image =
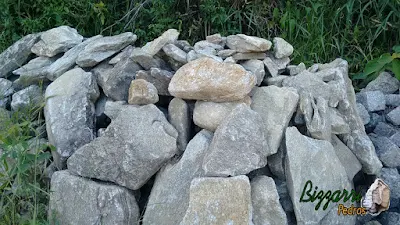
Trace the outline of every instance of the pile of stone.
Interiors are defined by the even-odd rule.
[[[48,169],[51,180],[51,193],[48,216],[62,224],[299,224],[362,224],[367,222],[389,224],[399,218],[400,177],[398,172],[399,162],[399,86],[391,75],[385,74],[356,96],[348,75],[348,63],[340,58],[326,64],[316,64],[308,68],[302,63],[295,65],[289,64],[294,48],[283,39],[277,37],[271,42],[265,39],[239,34],[226,37],[216,34],[192,45],[178,38],[180,33],[172,28],[142,47],[135,47],[136,35],[129,32],[114,36],[84,38],[73,28],[63,26],[24,37],[0,55],[0,78],[0,99],[0,105],[6,110],[15,111],[46,99],[44,111],[48,141],[57,148],[53,153],[53,163]],[[365,178],[379,177],[388,182],[393,191],[390,212],[383,212],[379,218],[336,215],[339,202],[332,202],[324,209],[315,210],[316,202],[299,202],[304,186],[309,179],[321,190],[345,190],[358,189],[373,182]],[[364,125],[375,133],[367,135]],[[382,88],[392,92],[383,94]],[[384,82],[390,82],[390,89]]]

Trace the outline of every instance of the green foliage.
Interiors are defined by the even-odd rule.
[[[33,138],[40,136],[39,128],[44,125],[41,114],[43,105],[39,106],[31,106],[15,112],[9,115],[0,109],[0,224],[42,224],[47,223],[47,216],[48,194],[49,185],[44,178],[44,170],[50,158],[50,154],[47,150],[49,145],[39,142],[39,138]]]

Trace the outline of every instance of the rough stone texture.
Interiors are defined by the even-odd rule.
[[[368,112],[364,106],[360,103],[356,103],[357,111],[362,120],[364,125],[368,124],[370,121],[370,116]]]
[[[290,76],[294,76],[304,71],[305,69],[306,71],[306,67],[304,63],[301,63],[296,66],[295,65],[291,66],[287,66],[287,67],[289,70],[289,72]]]
[[[236,61],[233,57],[229,57],[227,58],[222,62],[227,63],[235,64],[236,62]]]
[[[278,87],[282,87],[283,80],[287,78],[287,76],[283,75],[279,75],[275,77],[270,77],[266,78],[265,76],[264,81],[265,84],[266,82],[268,86],[273,85]]]
[[[334,134],[346,134],[350,133],[350,127],[345,120],[345,115],[341,114],[338,109],[330,107],[328,107],[327,112],[327,117],[331,118],[330,119],[331,128],[331,132]]]
[[[286,67],[290,62],[290,60],[288,57],[280,59],[276,59],[274,56],[270,55],[268,57],[263,60],[263,62],[265,65],[267,69],[266,71],[269,76],[274,77],[278,76]]]
[[[152,84],[142,79],[137,79],[132,81],[130,85],[129,92],[128,103],[131,104],[135,105],[140,105],[153,104],[159,101],[159,98],[156,87]]]
[[[25,87],[33,84],[37,84],[41,81],[45,80],[46,79],[47,71],[48,67],[57,59],[54,58],[42,57],[38,57],[36,58],[31,60],[25,65],[16,70],[14,70],[12,74],[19,75],[18,79],[14,81],[14,85],[17,84],[21,87]]]
[[[166,63],[161,59],[155,56],[152,56],[145,52],[140,48],[136,48],[132,50],[130,58],[141,66],[146,70],[150,70],[152,68],[159,68],[166,69]]]
[[[151,83],[157,88],[158,92],[159,95],[170,96],[168,89],[169,84],[174,74],[168,71],[159,69],[157,68],[151,68],[150,71],[145,71],[141,70],[136,73],[136,79],[142,79],[146,80]]]
[[[239,52],[231,56],[235,61],[244,60],[255,60],[257,59],[262,60],[266,58],[268,56],[264,53],[259,53],[251,52],[243,53]]]
[[[256,169],[266,166],[267,162],[267,156],[272,154],[267,143],[262,126],[262,118],[255,112],[251,110],[249,106],[242,104],[232,110],[232,112],[220,125],[215,132],[213,140],[203,162],[203,168],[207,176],[233,176],[246,174]]]
[[[257,78],[257,85],[260,85],[264,79],[265,73],[264,67],[264,63],[260,60],[257,60],[253,59],[254,60],[249,60],[242,63],[241,64],[245,69],[253,73]]]
[[[238,52],[263,52],[267,51],[271,48],[272,44],[270,41],[257,37],[252,36],[248,36],[244,34],[238,34],[236,35],[231,35],[227,37],[227,41],[226,45],[231,49],[235,50]]]
[[[108,63],[112,65],[114,65],[123,60],[130,57],[132,53],[132,52],[135,48],[134,46],[130,45],[129,45],[126,47],[119,53],[111,59],[110,60]]]
[[[46,104],[44,109],[44,113],[46,121],[46,129],[50,144],[54,145],[58,151],[52,151],[54,162],[59,169],[64,168],[66,160],[81,146],[93,140],[95,136],[94,131],[95,125],[94,121],[95,113],[94,103],[99,96],[99,91],[94,77],[92,73],[86,72],[79,68],[75,68],[65,73],[47,87],[45,95],[46,99]]]
[[[76,64],[82,67],[92,67],[96,65],[105,59],[113,55],[121,50],[127,46],[134,43],[138,37],[131,32],[127,32],[118,35],[112,36],[102,37],[93,42],[87,44],[84,48],[79,54],[76,60]]]
[[[53,81],[69,70],[72,69],[75,64],[76,60],[83,49],[89,44],[94,42],[98,40],[102,37],[101,35],[97,35],[97,36],[92,37],[75,46],[66,52],[63,56],[59,58],[47,68],[47,78],[52,81]]]
[[[278,179],[282,180],[286,180],[285,171],[285,167],[284,162],[285,164],[286,150],[284,144],[281,144],[278,149],[278,151],[274,154],[270,155],[267,159],[268,163],[268,167],[273,175],[277,177]],[[282,139],[282,143],[285,143],[284,136]]]
[[[126,102],[122,101],[114,101],[108,100],[105,105],[104,112],[108,117],[112,120],[116,119],[121,111],[121,110],[127,106]]]
[[[339,160],[345,169],[349,180],[353,180],[354,176],[361,170],[362,166],[360,162],[359,162],[357,158],[351,151],[336,135],[332,135],[331,142],[332,145]]]
[[[168,56],[181,63],[187,63],[187,58],[186,60],[187,55],[188,54],[173,44],[167,44],[162,48],[164,52],[167,56]]]
[[[249,180],[246,176],[236,176],[238,177],[224,178],[196,178],[191,182],[189,206],[183,219],[180,224],[181,225],[219,224],[251,224],[252,217],[251,194],[251,190]]]
[[[385,95],[385,100],[387,101],[385,101],[387,106],[396,106],[394,107],[400,106],[400,94],[387,94],[389,95]]]
[[[399,147],[400,147],[400,131],[397,132],[391,136],[388,138]]]
[[[193,120],[196,125],[200,127],[214,132],[221,123],[232,111],[235,107],[242,103],[247,103],[245,104],[250,105],[251,101],[250,97],[242,100],[233,102],[227,102],[221,103],[202,101],[196,101],[195,106],[193,113]]]
[[[177,153],[176,139],[178,135],[175,129],[169,124],[164,115],[156,106],[152,104],[138,107],[128,105],[122,107],[118,115],[107,128],[104,135],[85,145],[78,149],[68,160],[68,169],[81,176],[94,178],[106,181],[110,181],[133,190],[137,190],[141,187],[161,168],[164,163]]]
[[[377,78],[370,82],[368,84],[362,91],[380,91],[385,94],[392,94],[399,90],[400,86],[400,81],[387,72],[382,72]]]
[[[380,136],[390,137],[390,136],[394,135],[397,131],[397,129],[393,126],[383,122],[378,122],[378,123],[373,131],[376,134]]]
[[[28,59],[31,54],[31,50],[32,46],[36,43],[40,36],[40,34],[31,34],[23,37],[5,50],[5,51],[0,54],[0,78],[9,76],[11,72],[23,65]]]
[[[379,136],[375,137],[371,135],[370,134],[370,139],[371,139],[375,147],[378,156],[381,161],[385,167],[400,167],[400,148],[387,137]]]
[[[201,58],[194,61],[189,62],[179,69],[172,78],[168,88],[169,91],[173,96],[184,99],[192,99],[219,102],[233,101],[242,99],[249,93],[256,83],[256,77],[239,65],[233,64],[221,63],[209,58]]]
[[[384,94],[380,91],[364,91],[366,92],[361,92],[356,95],[357,99],[357,102],[363,104],[368,111],[371,112],[377,111],[384,110],[386,106],[385,103],[385,98]]]
[[[170,125],[174,126],[178,133],[177,144],[179,150],[181,151],[185,151],[187,145],[190,139],[191,123],[191,119],[190,110],[188,105],[184,100],[177,98],[173,98],[169,104],[168,109],[168,121],[172,124]]]
[[[282,58],[289,57],[293,52],[294,51],[293,46],[283,39],[283,38],[276,37],[273,39],[274,49],[274,56],[279,59]]]
[[[10,81],[6,79],[2,78],[0,78],[0,108],[5,108],[9,103],[11,95],[14,93],[14,89],[12,86],[13,83]]]
[[[223,59],[227,58],[237,53],[237,51],[236,50],[228,49],[225,49],[218,51],[217,56],[221,57]]]
[[[286,214],[283,209],[279,201],[279,196],[273,179],[269,177],[265,176],[259,176],[251,181],[251,192],[253,212],[253,221],[254,225],[275,224],[287,224]]]
[[[201,168],[204,155],[206,152],[212,139],[213,134],[207,130],[202,130],[190,141],[181,159],[175,164],[170,163],[160,170],[157,176],[149,198],[143,220],[143,225],[148,225],[152,224],[157,225],[161,224],[168,225],[177,225],[184,217],[189,204],[190,183],[194,178],[203,176],[204,173]]]
[[[299,96],[294,88],[281,88],[274,86],[263,87],[257,88],[253,94],[251,108],[255,111],[262,117],[263,121],[263,126],[264,134],[267,140],[269,147],[270,152],[273,154],[277,152],[278,148],[281,143],[282,137],[289,122],[294,112],[296,111],[299,98]]]
[[[314,190],[314,186],[318,186],[318,190],[333,190],[352,189],[351,184],[348,179],[345,168],[341,165],[340,161],[336,155],[332,145],[328,141],[312,139],[303,135],[294,127],[288,127],[286,130],[286,146],[287,150],[286,165],[286,178],[289,191],[294,206],[294,210],[298,224],[318,224],[328,214],[331,209],[336,208],[338,203],[331,202],[326,209],[322,211],[323,203],[317,211],[315,209],[317,202],[300,202],[299,200],[307,181],[311,180],[313,187],[308,189]],[[310,198],[306,194],[305,199]],[[329,177],[328,181],[325,177]]]
[[[204,50],[208,51],[213,50],[216,52],[215,50],[223,50],[223,46],[222,46],[219,44],[212,43],[208,41],[199,41],[194,44],[194,49],[195,51]]]
[[[77,31],[76,29],[66,26],[61,26],[49,30],[44,32],[40,36],[40,40],[30,49],[33,53],[39,56],[43,56],[52,57],[60,53],[65,52],[76,45],[82,42],[83,38]]]
[[[193,50],[193,48],[187,40],[178,40],[174,42],[175,45],[186,52],[190,52],[189,51]]]
[[[384,214],[383,214],[380,220],[381,224],[384,225],[389,225],[400,224],[400,213],[396,212],[388,212]]]
[[[389,186],[391,192],[390,195],[390,209],[395,208],[400,206],[399,204],[400,196],[400,176],[399,171],[395,168],[382,168],[382,169],[381,173],[379,177]]]
[[[221,36],[221,34],[217,33],[212,35],[206,36],[206,41],[207,41],[214,44],[221,45],[223,47],[225,46],[226,42],[226,38]]]
[[[133,195],[129,190],[118,186],[107,184],[98,183],[82,177],[71,175],[67,170],[55,172],[52,176],[50,196],[49,211],[50,221],[55,221],[60,224],[78,225],[83,224],[93,225],[97,224],[118,225],[133,225],[138,223],[139,215],[139,208]]]
[[[389,112],[386,116],[387,120],[393,124],[399,126],[400,124],[400,106],[398,106],[398,107]]]
[[[22,110],[25,108],[32,106],[39,106],[39,105],[44,99],[43,100],[43,95],[40,87],[36,85],[32,85],[22,90],[17,92],[12,95],[11,108],[14,112],[20,109]]]
[[[150,42],[148,42],[144,47],[143,45],[142,50],[146,53],[151,56],[153,56],[159,52],[166,44],[170,43],[174,43],[178,39],[179,33],[176,29],[170,29],[166,31],[159,37]]]

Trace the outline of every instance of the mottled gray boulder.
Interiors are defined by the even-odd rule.
[[[169,43],[173,43],[177,40],[179,36],[179,32],[175,29],[170,29],[166,31],[159,37],[150,42],[146,43],[147,44],[142,47],[143,52],[151,56],[153,56],[159,52],[165,45]]]
[[[395,208],[400,206],[399,204],[400,196],[400,176],[399,171],[395,168],[382,168],[381,174],[380,174],[379,178],[381,178],[389,187],[391,192],[390,195],[390,199],[391,205],[390,203],[390,208]]]
[[[246,176],[235,176],[237,177],[225,178],[196,178],[191,182],[189,206],[183,219],[180,224],[181,225],[219,224],[251,224],[252,215],[251,194],[251,190],[249,180]]]
[[[264,53],[258,52],[249,52],[241,53],[243,52],[239,52],[231,56],[235,61],[244,60],[262,60],[266,58],[268,56]]]
[[[349,180],[345,169],[336,155],[332,145],[328,141],[322,140],[317,140],[304,136],[294,127],[288,127],[286,130],[286,146],[287,150],[286,165],[286,179],[290,195],[292,200],[297,221],[298,224],[318,224],[328,214],[331,209],[336,208],[338,203],[331,202],[323,211],[324,204],[320,204],[320,208],[316,207],[317,201],[302,202],[298,200],[306,200],[310,198],[310,194],[305,194],[302,198],[302,192],[310,193],[317,185],[319,190],[350,190],[352,186]],[[329,177],[328,181],[325,177]]]
[[[278,59],[271,55],[268,55],[263,61],[267,70],[266,70],[268,75],[272,77],[275,77],[282,73],[286,67],[290,62],[290,59],[287,57],[279,59]]]
[[[378,156],[381,161],[385,167],[390,167],[394,168],[396,167],[400,167],[400,148],[387,137],[379,136],[373,137],[375,136],[370,135],[370,138],[374,145]]]
[[[232,112],[220,125],[215,132],[214,137],[204,159],[203,168],[207,176],[234,176],[248,173],[256,169],[266,166],[267,162],[267,156],[272,154],[272,153],[268,146],[262,125],[263,121],[261,117],[248,106],[243,103],[237,106]]]
[[[400,147],[400,131],[397,132],[391,136],[388,138],[399,147]]]
[[[104,69],[100,68],[95,72],[99,86],[101,87],[106,96],[116,101],[128,101],[129,89],[132,80],[134,80],[137,72],[142,69],[139,65],[135,63],[129,58],[126,58],[121,60],[116,64],[113,67],[101,65]]]
[[[23,88],[33,84],[38,84],[43,81],[48,79],[47,78],[47,70],[49,67],[56,59],[54,56],[53,58],[45,57],[41,56],[31,60],[25,65],[18,69],[13,71],[13,74],[18,75],[20,75],[18,79],[14,81],[14,86],[18,86],[19,88]]]
[[[364,106],[360,103],[356,103],[357,111],[362,120],[364,124],[365,125],[369,123],[370,121],[370,116],[368,112]]]
[[[66,52],[63,56],[59,58],[47,68],[47,78],[52,81],[53,81],[69,70],[72,69],[75,64],[76,60],[81,52],[88,44],[92,43],[102,37],[101,35],[97,35],[90,38],[75,46]]]
[[[119,53],[108,62],[109,64],[114,65],[121,61],[122,60],[130,57],[132,53],[133,49],[135,49],[135,47],[131,45],[129,45],[126,47]]]
[[[305,69],[306,71],[306,67],[304,63],[301,63],[296,66],[297,65],[291,65],[287,66],[287,68],[289,71],[290,76],[294,76],[304,71]]]
[[[360,162],[359,162],[357,158],[351,151],[336,135],[332,135],[331,142],[332,145],[339,160],[345,169],[349,180],[353,180],[354,176],[361,170],[362,166]]]
[[[177,153],[176,139],[178,135],[175,129],[169,124],[164,115],[156,106],[151,104],[146,106],[137,107],[129,105],[121,107],[121,110],[118,115],[107,128],[104,135],[81,147],[68,159],[68,169],[81,176],[94,178],[106,181],[110,181],[133,190],[136,190],[143,186],[163,165],[163,164]]]
[[[153,56],[147,53],[143,50],[140,48],[136,48],[132,50],[130,58],[141,66],[146,70],[150,70],[152,68],[158,68],[167,69],[166,63],[160,58],[156,57],[158,56]]]
[[[40,34],[31,34],[23,37],[5,50],[5,51],[0,54],[0,78],[9,76],[11,72],[25,64],[31,54],[31,49],[34,44],[39,40]]]
[[[162,48],[165,54],[175,60],[181,63],[187,63],[187,58],[186,60],[187,54],[187,53],[182,50],[178,47],[173,44],[167,44]]]
[[[395,125],[399,126],[400,124],[400,106],[397,107],[391,111],[386,115],[387,120],[390,122],[394,125]]]
[[[38,107],[44,100],[42,91],[40,87],[36,85],[32,85],[30,86],[17,92],[12,95],[11,108],[13,111],[22,110],[26,108],[33,107]]]
[[[181,159],[176,164],[168,164],[158,172],[156,179],[149,198],[143,220],[143,224],[146,225],[155,224],[174,225],[179,224],[184,217],[189,204],[189,194],[191,181],[195,178],[204,176],[204,173],[201,168],[204,156],[212,139],[213,134],[207,130],[202,130],[190,141]]]
[[[346,134],[350,133],[350,127],[345,120],[345,116],[341,113],[340,113],[338,109],[330,107],[328,107],[327,113],[327,117],[329,118],[331,126],[331,132],[334,134]]]
[[[225,59],[237,53],[237,51],[236,50],[228,49],[224,49],[222,50],[221,50],[217,52],[217,56],[222,57],[220,58]]]
[[[158,68],[151,68],[150,71],[145,71],[141,70],[136,73],[136,79],[143,79],[151,83],[157,88],[158,92],[159,95],[170,96],[170,94],[168,90],[168,86],[174,74],[166,70],[162,70]]]
[[[276,153],[280,144],[285,130],[288,125],[291,118],[294,112],[296,111],[299,97],[295,89],[289,88],[281,88],[274,86],[263,87],[257,88],[253,94],[251,108],[255,111],[262,117],[263,121],[263,126],[264,134],[267,140],[269,146],[269,150],[272,154]]]
[[[389,95],[385,95],[385,100],[387,101],[385,101],[387,106],[396,106],[394,107],[400,106],[400,94],[387,94]]]
[[[212,43],[206,40],[205,41],[203,40],[204,41],[199,41],[194,44],[194,49],[195,51],[204,50],[208,51],[213,49],[216,53],[216,50],[222,50],[225,48],[222,45],[218,44]],[[213,55],[215,55],[214,53]]]
[[[397,129],[393,126],[383,122],[378,122],[378,123],[373,131],[376,134],[380,136],[390,137],[390,136],[394,135],[397,131]]]
[[[77,31],[76,29],[66,26],[61,26],[48,30],[44,32],[40,35],[40,39],[31,49],[32,52],[37,55],[40,56],[52,57],[60,53],[65,52],[76,45],[82,42],[83,38]]]
[[[293,46],[283,39],[284,38],[275,37],[273,40],[274,48],[274,56],[279,59],[282,58],[289,57],[293,52]]]
[[[11,95],[14,93],[14,88],[12,87],[13,83],[10,81],[6,79],[2,78],[0,78],[0,108],[4,108],[9,104]]]
[[[226,42],[226,37],[222,37],[221,34],[217,33],[215,34],[206,36],[206,41],[214,44],[221,45],[223,47],[225,46]]]
[[[92,67],[96,65],[105,59],[113,55],[121,50],[127,46],[134,43],[138,37],[130,32],[126,32],[118,35],[103,37],[96,39],[96,41],[91,42],[85,46],[83,50],[79,54],[76,60],[76,64],[82,67]]]
[[[263,61],[252,59],[254,60],[249,60],[242,63],[241,64],[245,69],[253,73],[257,78],[257,85],[260,85],[264,79],[265,74],[264,65]]]
[[[288,76],[283,75],[279,75],[275,77],[272,77],[264,78],[264,84],[265,82],[268,86],[273,85],[278,87],[282,87],[283,80],[287,78]]]
[[[269,177],[265,176],[260,176],[255,178],[251,182],[251,192],[253,212],[253,221],[254,225],[275,224],[280,224],[284,225],[288,223],[287,222],[286,214],[283,209],[279,201],[279,196],[273,179]]]
[[[265,52],[269,50],[271,48],[272,44],[270,41],[257,37],[252,36],[248,36],[244,34],[239,34],[235,35],[231,35],[227,37],[226,44],[229,48],[237,51],[238,52]]]
[[[187,145],[190,139],[191,127],[191,119],[190,110],[188,105],[184,100],[177,98],[173,98],[169,104],[168,109],[168,121],[172,124],[170,125],[174,126],[178,133],[177,145],[179,150],[183,152],[184,151],[185,151]]]
[[[392,94],[399,90],[400,86],[400,82],[397,78],[393,77],[390,73],[386,72],[381,72],[378,77],[372,81],[368,83],[368,85],[363,89],[360,91],[380,91],[385,94]]]
[[[129,92],[128,103],[134,105],[140,105],[153,104],[159,101],[159,98],[156,87],[152,84],[142,79],[135,79],[137,80],[132,80],[129,88]]]
[[[124,108],[127,106],[126,102],[122,101],[113,101],[109,100],[105,102],[104,113],[112,120],[116,119],[119,114],[123,108]]]
[[[61,224],[79,225],[83,224],[92,225],[98,224],[111,225],[136,225],[139,221],[139,208],[133,194],[125,188],[114,185],[100,183],[84,178],[70,174],[67,170],[56,172],[52,175],[49,208],[49,221]]]
[[[371,112],[377,111],[384,110],[386,106],[385,102],[385,98],[384,94],[380,91],[367,91],[363,92],[357,93],[356,98],[357,96],[357,102],[363,104],[368,111]]]
[[[44,113],[46,121],[46,129],[50,144],[54,145],[58,151],[52,151],[54,162],[59,169],[65,168],[66,161],[78,148],[91,141],[95,138],[94,130],[95,128],[95,110],[94,103],[99,96],[99,90],[94,77],[91,72],[86,72],[79,68],[77,68],[66,72],[47,87],[45,95],[46,99],[46,104],[44,109]]]
[[[246,98],[239,101],[218,103],[207,101],[196,101],[195,106],[193,113],[193,120],[196,125],[200,127],[211,131],[215,131],[224,119],[231,113],[234,108],[240,104],[245,103],[250,106],[251,100],[250,98]]]

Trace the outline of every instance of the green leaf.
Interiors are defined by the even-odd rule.
[[[359,74],[354,74],[352,77],[352,79],[357,80],[362,80],[366,78],[367,78],[368,75],[364,73],[357,73]]]
[[[392,70],[395,75],[395,76],[399,81],[400,79],[400,59],[394,59],[392,63]]]
[[[392,54],[386,53],[384,54],[383,54],[379,57],[378,62],[381,64],[387,64],[391,62],[392,62],[393,59],[391,55]]]
[[[376,60],[372,60],[368,62],[364,69],[364,73],[365,75],[369,75],[376,72],[380,71],[383,67],[383,65]]]
[[[394,52],[399,53],[400,53],[400,45],[395,45],[397,46],[393,46],[393,48],[392,48]]]

